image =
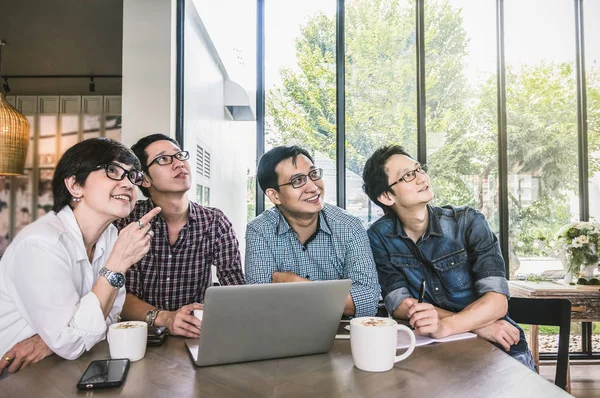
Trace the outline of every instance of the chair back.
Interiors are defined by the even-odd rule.
[[[571,302],[567,299],[558,299],[524,298],[514,297],[509,300],[508,305],[508,316],[516,322],[523,324],[536,325],[559,326],[558,356],[555,379],[555,385],[566,391],[567,380],[569,348],[569,340],[571,320]]]

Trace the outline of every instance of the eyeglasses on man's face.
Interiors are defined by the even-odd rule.
[[[117,164],[113,163],[101,165],[94,170],[104,169],[107,177],[112,180],[118,181],[122,181],[126,176],[131,183],[138,186],[142,185],[143,181],[143,173],[140,171],[135,169],[127,170],[121,166]]]
[[[160,155],[155,158],[148,164],[147,168],[149,168],[152,164],[156,163],[161,166],[172,164],[175,159],[182,161],[188,160],[190,156],[188,151],[181,151],[171,155]]]
[[[419,166],[414,169],[409,171],[404,174],[397,180],[388,186],[388,188],[390,188],[398,183],[402,181],[407,182],[407,183],[412,181],[416,178],[417,174],[415,173],[424,174],[427,172],[427,165],[417,165]]]
[[[291,185],[295,189],[301,188],[302,186],[306,185],[308,177],[313,181],[321,180],[324,171],[320,168],[311,170],[308,174],[294,175],[288,183],[281,184],[273,187],[276,188],[287,185]]]

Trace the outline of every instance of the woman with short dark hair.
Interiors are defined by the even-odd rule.
[[[117,321],[125,298],[124,273],[148,252],[151,238],[150,222],[161,210],[157,207],[123,229],[117,237],[117,231],[112,222],[129,214],[135,205],[137,194],[135,186],[142,183],[143,177],[139,161],[129,149],[119,142],[104,138],[93,138],[79,143],[67,150],[57,165],[52,184],[54,203],[53,211],[24,228],[10,244],[0,262],[0,363],[0,374],[6,369],[13,373],[53,353],[67,359],[76,359],[104,338],[107,326]]]

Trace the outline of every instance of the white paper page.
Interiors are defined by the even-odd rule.
[[[476,334],[469,332],[452,335],[439,339],[435,339],[430,337],[415,335],[416,342],[416,346],[420,346],[436,342],[440,342],[440,343],[465,339],[473,338],[477,336]],[[397,349],[409,347],[410,343],[410,339],[407,333],[402,331],[398,331],[397,338]]]

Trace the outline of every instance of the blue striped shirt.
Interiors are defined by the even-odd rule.
[[[302,277],[312,280],[326,280],[349,279],[353,282],[350,293],[356,309],[355,316],[372,316],[376,313],[380,292],[375,265],[367,234],[359,219],[335,206],[325,204],[319,215],[319,228],[314,238],[306,244],[300,242],[297,236],[277,207],[267,210],[248,224],[246,234],[245,274],[247,283],[253,284],[264,283],[271,283],[273,272],[292,272]]]

